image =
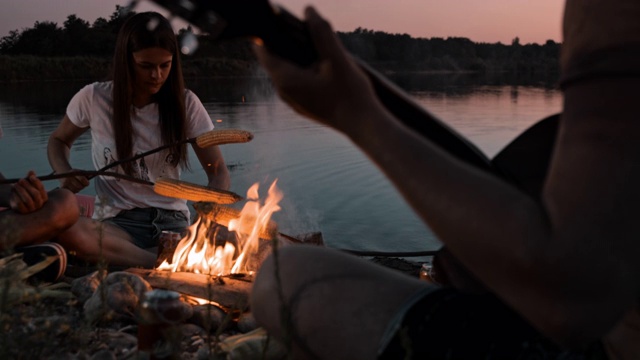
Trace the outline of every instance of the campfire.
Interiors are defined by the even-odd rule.
[[[232,192],[215,189],[175,179],[159,178],[154,185],[154,192],[163,195],[193,201],[198,218],[189,228],[186,234],[173,243],[159,247],[158,259],[155,269],[143,269],[131,268],[126,271],[140,276],[154,288],[172,290],[196,300],[200,303],[214,303],[224,308],[242,312],[248,309],[248,298],[254,276],[262,262],[275,246],[299,243],[323,244],[321,233],[314,233],[293,237],[279,232],[277,225],[271,218],[274,213],[280,210],[279,202],[283,199],[283,193],[277,188],[277,178],[269,187],[266,198],[260,199],[258,182],[250,187],[245,198]],[[254,136],[246,131],[231,129],[208,133],[193,140],[200,146],[206,146],[249,142]],[[242,200],[246,200],[241,210],[227,205],[237,204]]]
[[[259,184],[256,183],[248,189],[245,203],[241,210],[210,202],[198,202],[194,206],[198,214],[197,219],[175,246],[164,249],[159,255],[158,266],[154,269],[128,269],[127,271],[140,275],[155,288],[162,288],[179,292],[200,303],[212,302],[227,308],[240,309],[246,308],[253,277],[261,262],[271,250],[273,241],[291,242],[293,238],[286,235],[281,239],[275,222],[271,220],[272,213],[280,210],[279,202],[283,199],[283,193],[277,188],[277,180],[270,185],[266,199],[261,200],[259,194]]]
[[[271,220],[272,214],[280,209],[278,204],[283,197],[282,192],[276,186],[277,180],[270,186],[266,200],[261,204],[259,197],[259,184],[255,183],[247,192],[247,201],[239,213],[233,208],[212,204],[207,208],[211,210],[205,213],[206,206],[200,206],[201,211],[196,222],[189,229],[188,233],[177,245],[170,261],[165,260],[156,268],[162,271],[179,272],[190,272],[201,274],[220,276],[235,274],[252,274],[255,270],[248,267],[249,259],[257,254],[260,238],[273,239],[277,234],[275,225]],[[219,236],[220,226],[226,227],[235,237],[234,242]]]

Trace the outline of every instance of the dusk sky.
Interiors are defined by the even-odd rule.
[[[564,0],[283,0],[271,2],[281,5],[296,15],[301,16],[304,6],[311,4],[315,6],[332,24],[337,31],[351,31],[358,27],[394,33],[406,33],[414,37],[466,37],[475,42],[501,42],[509,45],[516,36],[520,39],[520,43],[543,43],[547,40],[561,41],[561,22]],[[0,14],[0,37],[5,36],[12,30],[32,27],[36,21],[52,21],[61,26],[68,15],[73,14],[91,23],[98,17],[108,18],[115,9],[116,4],[126,5],[129,1],[121,0],[2,0],[3,8]],[[143,0],[136,11],[159,10]]]

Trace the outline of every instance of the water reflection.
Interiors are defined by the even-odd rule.
[[[49,82],[23,82],[4,84],[0,88],[0,101],[4,106],[13,107],[11,111],[15,113],[24,112],[31,113],[35,112],[41,115],[54,114],[59,115],[64,113],[68,102],[75,93],[88,82],[61,82],[51,81]]]
[[[329,246],[369,250],[419,251],[437,248],[437,240],[411,210],[390,183],[372,163],[343,136],[333,130],[299,116],[278,99],[267,78],[250,78],[187,79],[187,86],[199,96],[218,128],[239,128],[252,131],[256,137],[251,143],[226,145],[221,148],[231,172],[232,190],[242,195],[255,182],[268,185],[276,178],[285,195],[282,205],[283,210],[273,216],[283,232],[293,234],[321,230]],[[536,121],[561,109],[560,93],[552,86],[526,86],[504,83],[502,79],[490,79],[490,84],[479,82],[471,75],[451,75],[401,74],[393,77],[394,81],[413,95],[417,102],[469,138],[489,156],[493,156],[509,141]],[[0,142],[0,170],[8,177],[20,177],[33,168],[39,175],[51,172],[46,157],[46,145],[49,135],[63,117],[68,102],[75,92],[88,82],[52,82],[39,84],[32,83],[10,84],[0,87],[0,121],[6,134]],[[70,157],[75,168],[93,169],[89,153],[90,139],[86,133],[75,144]],[[206,176],[194,165],[194,172],[185,174],[184,179],[196,183],[206,183]],[[47,182],[49,188],[56,186],[56,182]],[[90,188],[82,192],[91,194],[94,189]]]
[[[552,90],[557,89],[557,74],[548,74],[545,76],[535,76],[522,74],[502,73],[493,73],[489,72],[480,74],[472,73],[400,73],[390,75],[390,79],[401,88],[412,93],[431,93],[435,95],[454,96],[460,96],[472,94],[478,86],[493,87],[501,88],[506,86],[515,88],[522,87],[535,87]]]

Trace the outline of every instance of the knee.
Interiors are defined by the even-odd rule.
[[[49,192],[49,201],[51,208],[52,222],[61,229],[65,229],[75,224],[79,217],[79,207],[75,195],[71,192],[65,189],[57,189]]]
[[[278,250],[277,257],[272,254],[265,259],[261,265],[255,278],[250,297],[250,308],[256,319],[261,325],[269,328],[274,325],[278,325],[279,312],[283,301],[288,301],[280,298],[280,294],[286,294],[285,288],[290,288],[292,285],[288,275],[291,275],[290,268],[296,260],[295,248],[299,246],[293,246],[291,247],[285,247]]]
[[[260,313],[264,311],[266,306],[271,303],[270,298],[274,296],[277,281],[275,272],[276,266],[273,255],[272,254],[264,260],[256,275],[250,296],[250,307],[255,314],[256,312]]]

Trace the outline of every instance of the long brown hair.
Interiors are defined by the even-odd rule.
[[[170,72],[168,78],[154,98],[158,105],[162,144],[169,144],[186,139],[185,87],[181,68],[178,42],[170,22],[160,14],[156,12],[145,12],[135,14],[127,19],[118,33],[112,66],[113,94],[113,124],[117,155],[119,159],[124,159],[133,155],[133,128],[130,115],[134,112],[133,101],[134,68],[133,53],[148,48],[158,47],[170,52],[173,56]],[[188,166],[186,143],[169,149],[173,155],[174,165]],[[122,165],[124,172],[132,175],[132,163],[127,163]]]

